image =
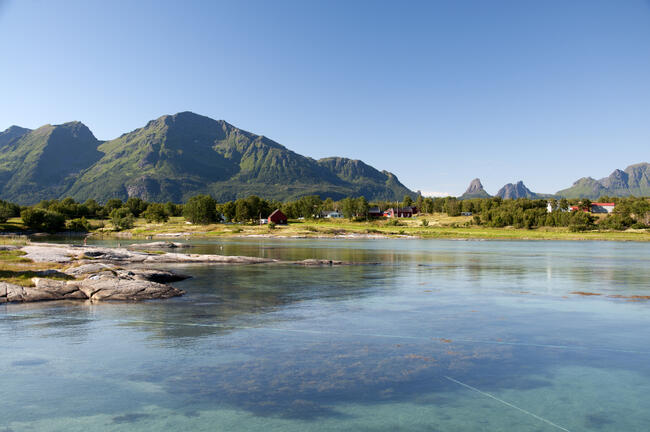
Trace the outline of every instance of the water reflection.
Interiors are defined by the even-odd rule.
[[[570,295],[573,290],[631,294],[646,291],[650,275],[647,244],[609,245],[587,248],[582,243],[534,242],[430,242],[429,241],[311,242],[254,241],[206,242],[193,248],[192,252],[262,255],[285,259],[321,258],[384,263],[378,266],[304,268],[290,265],[229,266],[186,265],[175,268],[195,278],[177,284],[189,293],[184,297],[156,302],[91,304],[70,302],[0,306],[0,365],[2,384],[0,391],[8,412],[0,423],[15,430],[40,429],[53,419],[70,426],[85,416],[91,430],[122,428],[152,430],[165,421],[186,429],[205,429],[237,413],[236,429],[253,430],[270,423],[282,430],[328,429],[333,430],[471,430],[557,430],[545,423],[498,401],[506,401],[569,429],[639,430],[650,421],[646,395],[650,388],[649,338],[644,330],[650,324],[649,303]],[[463,383],[498,398],[492,399],[452,381]]]

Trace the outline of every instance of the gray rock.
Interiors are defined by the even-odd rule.
[[[50,300],[73,299],[86,299],[88,298],[75,284],[68,282],[51,279],[41,278],[33,278],[32,280],[36,287],[26,287],[25,290],[27,297],[22,301],[39,301]]]
[[[15,287],[17,286],[12,284],[1,282],[0,283],[0,303],[5,303],[8,301],[7,298],[8,287]]]
[[[84,280],[76,282],[79,288],[91,301],[113,300],[134,301],[153,299],[164,299],[183,295],[184,291],[178,289],[168,285],[158,283],[140,279],[130,279],[114,276],[110,276],[106,273],[94,276]]]
[[[79,276],[87,274],[95,273],[107,270],[113,269],[114,267],[110,265],[102,263],[88,263],[90,264],[85,264],[75,267],[69,268],[63,272],[67,274],[73,276]]]

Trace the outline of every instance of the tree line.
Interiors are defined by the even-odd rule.
[[[648,228],[650,224],[650,202],[647,198],[627,197],[601,197],[600,202],[612,202],[616,204],[614,212],[599,220],[593,215],[584,211],[569,211],[572,206],[576,206],[581,210],[589,210],[592,202],[586,199],[569,200],[565,199],[527,199],[505,200],[497,197],[462,200],[452,197],[434,198],[418,196],[415,201],[408,195],[401,201],[384,201],[368,202],[364,197],[346,198],[338,201],[313,195],[285,202],[267,200],[254,195],[220,204],[209,195],[192,196],[185,204],[148,202],[139,198],[132,197],[127,200],[111,199],[102,204],[92,199],[80,203],[71,198],[59,200],[45,200],[33,206],[23,206],[0,200],[0,223],[4,223],[10,218],[21,217],[25,226],[32,230],[49,232],[72,231],[84,232],[103,226],[103,220],[109,220],[115,229],[120,230],[132,228],[136,218],[143,218],[148,222],[164,223],[171,217],[184,216],[187,221],[197,224],[208,224],[222,222],[256,223],[263,218],[267,218],[273,210],[279,209],[290,219],[319,217],[322,212],[337,210],[350,220],[368,220],[370,208],[376,208],[381,212],[391,207],[416,207],[420,213],[445,213],[450,216],[472,213],[471,223],[479,226],[498,227],[535,228],[544,226],[569,228],[576,231],[598,228],[621,230],[631,228]],[[100,221],[98,225],[93,226],[89,220]],[[546,210],[550,203],[551,211]]]

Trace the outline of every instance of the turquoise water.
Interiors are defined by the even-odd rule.
[[[324,258],[381,264],[316,268],[281,265],[228,266],[178,265],[173,268],[194,277],[175,285],[188,291],[185,297],[155,302],[91,304],[68,302],[0,305],[0,398],[3,404],[0,431],[149,431],[172,430],[213,431],[398,431],[641,431],[650,430],[650,302],[616,296],[650,295],[650,245],[639,243],[575,242],[481,242],[414,240],[235,240],[197,242],[190,252],[252,255],[285,259]],[[601,293],[586,297],[572,292]]]

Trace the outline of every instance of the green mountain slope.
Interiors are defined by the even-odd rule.
[[[598,180],[588,177],[582,178],[578,180],[569,188],[557,192],[556,195],[568,198],[582,198],[597,199],[602,196],[606,195],[611,196],[650,196],[650,164],[646,163],[638,163],[640,164],[630,165],[624,170],[617,169],[608,177]]]
[[[86,126],[79,122],[73,122],[60,125],[47,125],[32,131],[26,129],[13,127],[4,132],[0,144],[0,196],[5,199],[20,203],[30,204],[45,199],[58,197],[67,190],[74,181],[77,174],[98,160],[102,154],[96,149],[100,143]]]
[[[0,151],[5,151],[7,146],[7,149],[19,139],[23,136],[31,131],[30,129],[24,128],[17,126],[12,126],[0,133]]]
[[[401,199],[405,193],[415,195],[390,173],[380,172],[360,162],[341,159],[350,162],[334,164],[302,156],[267,138],[237,128],[221,120],[215,120],[189,112],[159,117],[141,128],[101,144],[98,148],[101,157],[89,164],[59,196],[71,196],[78,200],[138,197],[154,201],[183,201],[198,193],[208,193],[223,201],[255,194],[271,199],[286,200],[310,194],[337,199],[347,196],[365,195],[369,199]],[[347,167],[356,164],[364,167],[355,174]]]
[[[391,200],[401,199],[406,194],[413,195],[413,192],[400,183],[396,176],[387,171],[380,171],[370,166],[359,160],[355,160],[337,157],[331,157],[318,160],[318,164],[333,173],[339,178],[353,185],[357,188],[357,195],[370,196],[374,199]]]

